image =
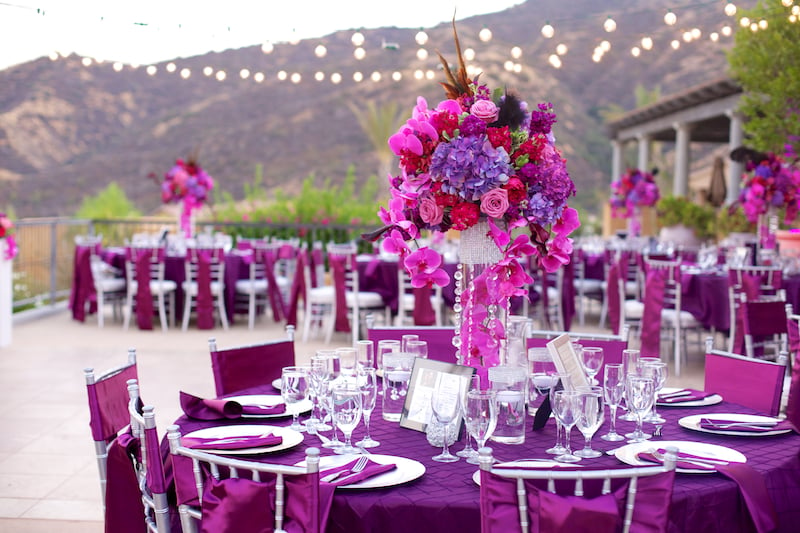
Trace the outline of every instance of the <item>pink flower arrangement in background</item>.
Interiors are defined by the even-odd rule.
[[[772,208],[776,209],[785,208],[784,223],[789,224],[795,220],[800,210],[800,169],[796,166],[787,162],[797,160],[791,144],[787,144],[784,158],[777,156],[773,153],[765,154],[760,161],[747,161],[746,170],[749,174],[744,174],[739,200],[747,219],[751,222],[757,222],[760,215],[765,214]]]
[[[177,159],[175,165],[165,174],[161,186],[162,202],[167,203],[182,203],[181,222],[181,227],[186,237],[191,236],[191,216],[194,210],[199,209],[204,203],[208,202],[209,191],[214,188],[214,179],[208,174],[192,159],[187,160]]]
[[[610,202],[613,217],[622,218],[629,218],[633,217],[637,208],[647,206],[654,206],[658,201],[660,197],[659,189],[653,174],[637,169],[628,169],[625,174],[611,184],[611,195]]]
[[[6,242],[6,248],[4,256],[6,260],[13,260],[18,253],[18,247],[13,234],[14,225],[8,216],[4,213],[0,212],[0,239],[4,239]]]

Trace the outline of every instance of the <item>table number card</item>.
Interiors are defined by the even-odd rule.
[[[425,432],[432,415],[431,410],[431,396],[437,387],[454,402],[458,401],[458,396],[465,396],[471,377],[476,370],[472,367],[428,359],[416,358],[414,362],[411,378],[400,421],[400,426]],[[460,425],[461,416],[460,409],[456,424]]]
[[[567,374],[570,378],[570,385],[575,388],[582,387],[588,387],[589,383],[578,356],[573,347],[569,335],[565,333],[547,343],[546,345],[552,356],[558,372]]]

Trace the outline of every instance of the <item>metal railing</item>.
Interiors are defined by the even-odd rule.
[[[103,235],[103,246],[123,246],[135,233],[159,233],[165,229],[176,231],[175,219],[144,217],[136,219],[103,219],[39,218],[20,219],[15,221],[15,237],[19,247],[19,252],[13,263],[13,311],[57,306],[69,298],[73,277],[74,248],[75,236],[83,234]],[[197,221],[197,232],[222,232],[233,236],[285,238],[298,237],[305,242],[359,242],[365,252],[372,249],[372,244],[361,241],[360,234],[374,230],[374,226],[304,224],[244,222],[215,222]]]

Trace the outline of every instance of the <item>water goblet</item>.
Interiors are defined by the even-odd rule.
[[[419,340],[419,336],[416,334],[405,334],[401,336],[400,345],[400,351],[404,352],[408,352],[408,341],[415,341]]]
[[[356,356],[358,367],[363,368],[368,367],[377,368],[375,364],[374,343],[372,340],[359,340],[356,342],[357,358]]]
[[[668,370],[667,364],[659,360],[654,361],[647,361],[644,365],[642,372],[643,376],[652,378],[654,383],[654,395],[657,399],[659,391],[662,389],[667,378]],[[658,414],[655,398],[649,414],[645,417],[645,421],[656,424],[663,424],[667,421]]]
[[[617,409],[624,396],[625,388],[625,382],[624,369],[622,364],[607,364],[604,369],[604,382],[605,402],[609,406],[611,419],[609,432],[601,436],[601,439],[611,442],[624,441],[624,437],[616,432],[616,415]]]
[[[536,372],[528,375],[528,414],[534,416],[542,404],[545,398],[548,397],[550,389],[558,379],[557,375],[545,372]]]
[[[464,398],[461,404],[462,410],[462,414],[465,418],[465,424],[466,422],[467,396],[471,390],[481,390],[480,383],[480,376],[474,373],[470,378],[465,388],[464,395],[463,393]],[[456,453],[457,456],[466,458],[477,457],[478,453],[477,450],[472,447],[471,442],[471,434],[468,429],[465,440],[466,440],[464,448]]]
[[[383,359],[384,355],[401,351],[401,344],[399,340],[388,339],[378,340],[377,349],[375,355],[375,367],[383,374]]]
[[[627,349],[623,351],[622,365],[623,363],[624,379],[627,379],[627,375],[639,373],[639,365],[640,351],[637,349]],[[626,386],[625,395],[623,398],[627,412],[619,417],[620,420],[629,421],[636,421],[636,417],[632,411],[628,407],[627,388]]]
[[[296,431],[301,432],[306,431],[305,427],[299,423],[297,410],[292,406],[305,399],[308,393],[308,371],[307,367],[297,366],[291,366],[282,368],[281,379],[281,392],[282,398],[287,407],[292,413],[292,423],[290,428]]]
[[[325,362],[313,355],[310,359],[308,375],[308,386],[309,396],[312,402],[312,408],[310,417],[306,422],[307,429],[310,434],[314,434],[320,429],[325,430],[330,429],[330,426],[322,426],[320,393],[322,381],[325,379],[327,368]]]
[[[351,439],[353,431],[358,424],[361,414],[362,391],[357,385],[349,382],[345,382],[334,387],[331,393],[335,425],[338,427],[344,436],[345,440],[342,446],[333,450],[339,454],[354,454],[360,451],[351,444]]]
[[[370,448],[377,447],[380,443],[372,438],[370,434],[370,418],[376,404],[377,392],[378,389],[376,369],[369,367],[359,369],[358,379],[362,394],[362,417],[364,421],[365,429],[365,434],[363,438],[355,444],[361,448]]]
[[[493,432],[497,422],[496,399],[496,395],[495,391],[489,390],[483,391],[479,389],[468,390],[467,395],[465,413],[465,421],[468,432],[475,440],[479,449],[485,446],[486,442]],[[480,460],[477,453],[467,458],[467,462],[471,464],[478,464]]]
[[[578,410],[578,399],[579,393],[575,390],[557,390],[553,396],[553,412],[562,425],[564,429],[565,436],[564,441],[564,453],[555,457],[555,461],[570,463],[581,461],[581,458],[571,452],[570,438],[571,430],[575,424],[579,415]]]
[[[575,452],[575,455],[584,458],[591,458],[600,457],[602,453],[591,448],[591,440],[593,436],[602,424],[604,420],[604,394],[603,387],[597,386],[583,387],[578,389],[578,414],[576,422],[576,426],[584,437],[585,441],[584,448]]]
[[[569,382],[569,374],[561,373],[552,374],[553,378],[549,392],[549,398],[551,409],[555,412],[553,408],[554,398],[556,392],[566,389]],[[559,418],[556,415],[556,442],[554,446],[545,450],[546,453],[556,455],[563,455],[566,450],[562,443],[563,427]]]
[[[428,359],[428,345],[427,341],[421,340],[408,340],[406,343],[406,347],[405,351],[412,354],[416,357],[424,359]]]
[[[341,375],[347,378],[351,378],[355,377],[357,365],[357,352],[355,348],[351,347],[339,347],[335,351],[339,358]]]
[[[603,348],[597,347],[592,347],[584,346],[581,351],[581,361],[583,368],[587,375],[591,386],[597,386],[599,383],[595,377],[598,373],[603,364],[604,356]]]
[[[654,399],[654,383],[652,378],[635,375],[628,375],[626,384],[629,407],[636,417],[636,430],[630,434],[625,435],[630,438],[628,442],[641,442],[648,439],[652,436],[642,432],[643,417],[651,409]]]
[[[432,393],[431,398],[431,406],[432,414],[438,423],[442,424],[444,429],[442,452],[431,459],[438,462],[454,462],[459,460],[458,457],[450,453],[448,441],[449,425],[459,412],[460,392],[459,384],[460,378],[456,376],[444,374],[439,374],[437,384]]]

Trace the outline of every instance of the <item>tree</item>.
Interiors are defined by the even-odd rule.
[[[99,219],[124,218],[135,218],[141,216],[141,212],[137,210],[127,197],[124,191],[116,182],[112,182],[95,196],[84,198],[81,205],[76,214],[76,218]]]
[[[740,27],[736,33],[734,45],[728,56],[731,76],[740,83],[744,92],[738,109],[746,118],[744,129],[748,137],[747,144],[758,150],[782,153],[784,145],[791,143],[796,151],[800,146],[800,46],[800,20],[790,21],[791,7],[784,7],[780,0],[760,1],[754,9],[740,11],[740,15],[758,24],[763,20],[768,27],[756,31]]]
[[[379,162],[378,176],[380,180],[384,180],[391,169],[391,165],[394,159],[394,154],[388,144],[388,138],[397,131],[406,118],[399,109],[397,102],[389,102],[380,107],[370,100],[362,107],[358,107],[350,102],[349,106],[355,116],[362,130],[369,140],[374,149]]]

